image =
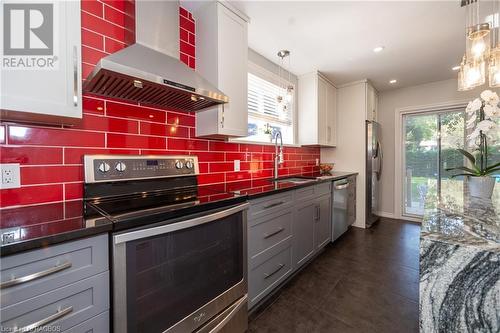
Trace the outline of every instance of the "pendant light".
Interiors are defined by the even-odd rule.
[[[461,63],[459,72],[458,89],[460,91],[470,90],[485,83],[485,57],[489,57],[489,32],[490,30],[489,23],[480,23],[479,16],[480,9],[479,4],[480,0],[466,0],[466,8],[467,12],[466,17],[466,52]]]
[[[469,90],[482,85],[486,82],[486,75],[489,75],[489,85],[492,87],[500,87],[500,58],[499,27],[499,7],[500,0],[493,1],[493,12],[490,19],[485,22],[481,22],[480,0],[462,0],[461,5],[466,7],[466,51],[461,62],[458,77],[458,91],[464,91]]]
[[[276,54],[280,59],[280,64],[278,67],[278,73],[281,91],[285,92],[285,96],[278,95],[277,98],[278,105],[280,106],[282,112],[281,113],[284,117],[293,99],[293,89],[294,91],[293,85],[290,84],[291,80],[290,63],[290,50],[281,50]],[[288,81],[282,82],[283,77],[282,72],[284,69],[284,58],[288,58]]]
[[[488,70],[489,78],[489,83],[490,87],[500,87],[500,42],[499,38],[500,14],[500,1],[495,1],[494,6],[494,11],[492,16],[491,29],[491,33],[492,49],[490,53],[489,66]]]

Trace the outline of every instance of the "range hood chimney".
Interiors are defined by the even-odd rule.
[[[179,2],[167,0],[158,1],[136,0],[135,7],[127,1],[129,7],[127,16],[130,26],[126,29],[130,32],[135,30],[135,43],[115,53],[102,58],[88,77],[82,90],[91,94],[112,98],[180,111],[198,111],[228,102],[228,97],[206,80],[179,60]]]

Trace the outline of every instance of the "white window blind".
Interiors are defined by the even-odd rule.
[[[263,120],[265,119],[285,125],[292,125],[292,110],[291,103],[288,103],[287,108],[283,108],[283,103],[278,104],[277,97],[282,96],[285,100],[286,94],[286,89],[253,74],[249,72],[248,77],[248,107],[249,115],[259,118]]]
[[[283,88],[284,83],[279,84],[280,80],[273,73],[269,73],[261,68],[256,69],[254,65],[253,70],[248,73],[248,136],[244,138],[236,139],[235,140],[249,141],[254,142],[271,142],[277,131],[281,131],[284,144],[294,144],[294,109],[293,111],[294,96],[292,95],[290,101],[286,101],[286,89]],[[278,96],[283,96],[283,103],[278,103]],[[287,81],[286,85],[290,84]]]

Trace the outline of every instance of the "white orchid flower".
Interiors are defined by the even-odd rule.
[[[488,104],[493,105],[497,105],[499,102],[499,95],[498,97],[497,93],[493,92],[490,90],[484,90],[480,95],[481,98]]]
[[[480,133],[479,129],[477,128],[475,128],[473,132],[467,136],[467,140],[470,142],[474,142],[475,143],[477,138],[479,137]]]
[[[466,125],[467,129],[470,129],[474,127],[475,125],[475,123],[477,119],[477,115],[475,113],[470,116],[470,117],[467,121]]]
[[[477,125],[475,131],[477,130],[481,131],[485,134],[496,127],[496,125],[493,121],[489,120],[485,119],[487,120],[480,121]]]
[[[494,105],[486,104],[483,109],[484,112],[486,117],[492,119],[500,116],[500,108],[496,105]]]
[[[482,101],[478,98],[476,98],[476,99],[468,103],[467,107],[466,108],[466,112],[469,114],[471,114],[475,112],[480,109],[482,105]]]

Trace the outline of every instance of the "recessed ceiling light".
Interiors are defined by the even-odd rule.
[[[393,79],[389,81],[390,84],[394,84],[398,82],[397,81],[396,79]]]
[[[456,71],[460,69],[460,66],[455,66],[451,68],[453,69],[451,70]]]
[[[384,50],[385,47],[383,46],[378,46],[374,48],[373,51],[373,52],[378,53]]]

